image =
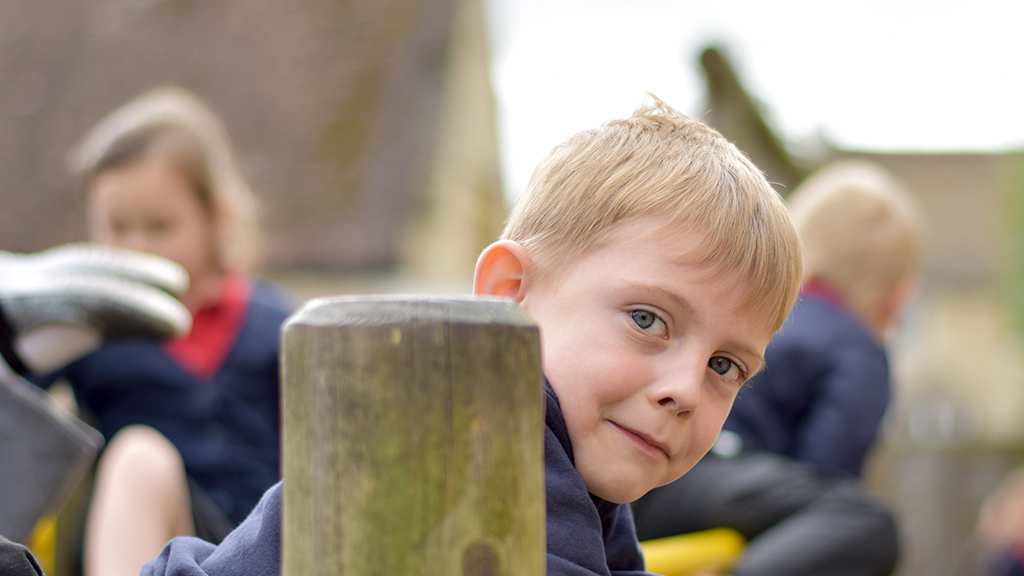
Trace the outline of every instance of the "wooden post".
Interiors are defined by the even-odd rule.
[[[545,526],[543,468],[543,393],[537,329],[512,300],[381,297],[312,300],[284,325],[282,358],[284,475],[283,576],[359,576],[382,575],[465,576],[541,576],[545,570]]]

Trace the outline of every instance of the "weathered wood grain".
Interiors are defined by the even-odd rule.
[[[285,324],[282,345],[284,509],[283,574],[288,575],[428,575],[433,576],[540,575],[544,572],[543,399],[537,329],[512,301],[494,299],[389,297],[315,299]]]

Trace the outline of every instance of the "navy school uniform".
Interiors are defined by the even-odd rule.
[[[547,575],[552,576],[638,576],[646,574],[629,506],[614,504],[590,495],[573,464],[572,450],[559,404],[550,386],[546,386],[545,475],[547,514]],[[276,576],[281,570],[281,533],[282,483],[278,483],[269,490],[249,517],[218,546],[194,538],[180,537],[171,541],[158,558],[148,563],[142,571],[142,576]]]
[[[279,330],[291,308],[279,289],[265,282],[250,283],[240,274],[234,280],[241,293],[240,323],[222,344],[224,356],[209,366],[209,375],[197,375],[172,356],[167,344],[141,339],[112,342],[53,375],[37,380],[37,384],[46,385],[61,377],[70,382],[80,407],[89,413],[107,442],[120,430],[131,425],[146,425],[162,433],[179,450],[189,477],[235,526],[246,517],[267,489],[280,479]]]
[[[768,451],[809,463],[823,473],[859,476],[867,453],[876,441],[882,420],[890,400],[890,382],[886,353],[880,342],[834,297],[823,287],[816,290],[805,290],[782,328],[771,341],[766,351],[766,369],[753,377],[737,397],[723,429],[739,434],[744,452]]]

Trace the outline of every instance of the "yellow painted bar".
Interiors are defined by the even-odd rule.
[[[640,542],[648,571],[666,576],[688,576],[702,572],[727,572],[740,558],[746,543],[742,535],[737,531],[727,528],[717,528],[708,530]]]

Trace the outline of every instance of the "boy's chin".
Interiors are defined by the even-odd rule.
[[[588,490],[591,494],[609,502],[616,504],[627,504],[639,499],[656,486],[650,485],[640,486],[635,484],[630,486],[618,487],[600,487],[593,489],[588,486]]]
[[[631,483],[627,486],[614,486],[592,487],[588,484],[588,491],[595,496],[612,503],[621,504],[627,504],[636,501],[654,489],[671,483],[683,476],[690,468],[686,469],[668,479],[657,483],[645,483],[641,486],[640,483]]]

